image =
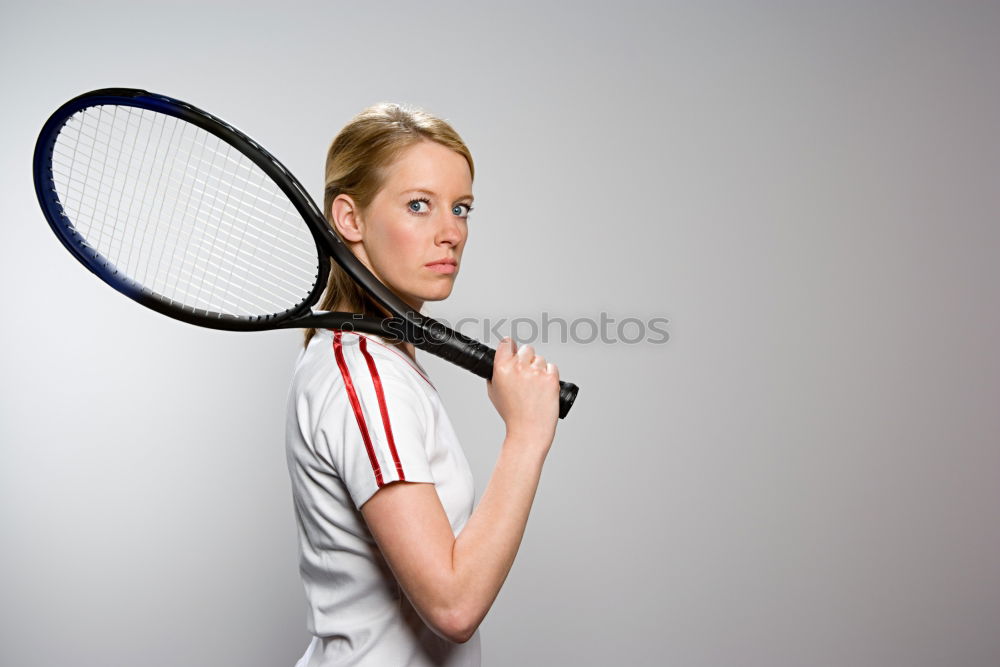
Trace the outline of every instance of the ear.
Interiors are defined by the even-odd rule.
[[[360,210],[350,195],[340,194],[331,202],[331,213],[332,223],[335,229],[344,240],[354,242],[362,241],[363,236],[363,221],[360,214]]]

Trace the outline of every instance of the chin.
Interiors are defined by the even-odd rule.
[[[442,301],[446,299],[450,296],[451,290],[446,291],[448,292],[442,293],[441,292],[425,295],[422,300],[426,302],[431,302]]]
[[[452,285],[448,285],[446,288],[442,287],[434,290],[430,290],[420,296],[421,300],[429,302],[434,301],[441,301],[449,297],[452,291]]]

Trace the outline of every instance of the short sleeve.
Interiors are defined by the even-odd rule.
[[[412,380],[401,373],[393,361],[365,352],[363,356],[355,350],[338,359],[338,367],[343,380],[343,392],[336,392],[340,407],[334,411],[342,417],[332,421],[331,428],[324,429],[332,464],[346,486],[356,508],[360,508],[380,488],[394,481],[435,482],[431,472],[429,455],[433,450],[433,414],[431,404]]]

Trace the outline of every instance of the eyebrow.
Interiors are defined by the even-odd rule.
[[[421,188],[415,188],[403,191],[401,194],[405,194],[417,192],[433,196],[437,194],[430,190]],[[457,198],[456,197],[456,201],[467,199],[474,202],[474,197],[471,193]]]

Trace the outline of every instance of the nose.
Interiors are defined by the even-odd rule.
[[[443,217],[443,221],[439,224],[437,234],[437,244],[448,243],[454,247],[461,243],[465,237],[465,230],[461,220],[450,213],[446,213]]]

